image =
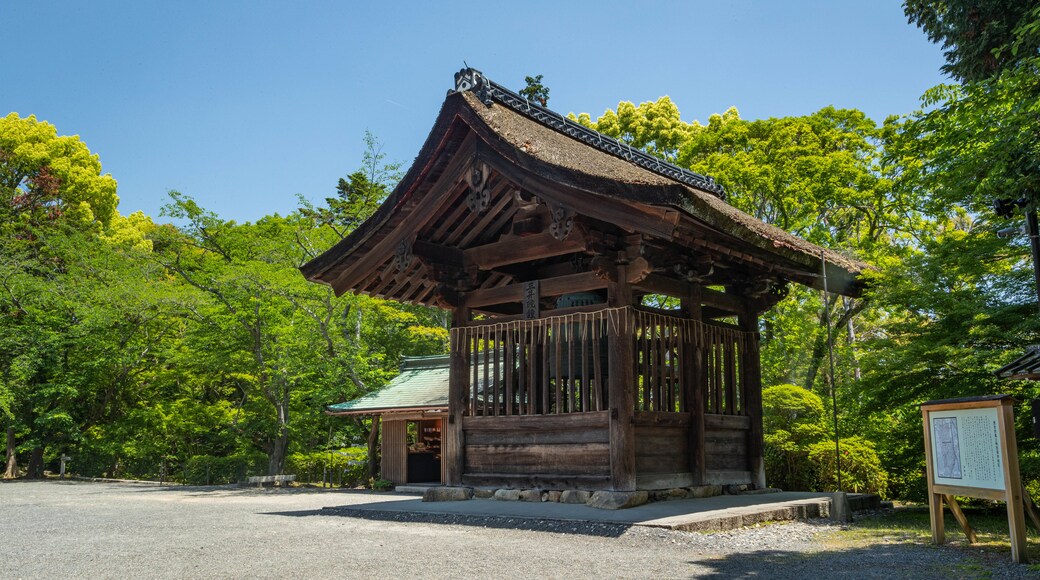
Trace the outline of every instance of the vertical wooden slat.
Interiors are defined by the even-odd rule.
[[[580,333],[581,337],[581,382],[580,386],[581,394],[581,412],[587,412],[590,410],[589,405],[589,382],[588,354],[589,334],[588,324],[584,316],[580,316],[582,320]]]
[[[502,338],[506,332],[496,326],[492,335],[495,341],[495,347],[485,354],[485,357],[491,357],[491,373],[494,377],[491,382],[493,384],[484,386],[485,398],[489,398],[487,392],[491,392],[491,415],[500,415],[498,400],[501,398],[502,386],[502,370],[501,356],[500,351],[503,355],[505,350],[502,346]],[[485,411],[485,416],[489,413]]]
[[[675,336],[675,327],[673,321],[668,321],[665,325],[665,351],[663,355],[663,359],[665,363],[665,375],[664,379],[666,395],[663,400],[663,402],[668,412],[676,412],[675,404],[674,389],[675,385],[674,376],[674,371],[675,357],[673,352]]]
[[[513,380],[515,361],[515,354],[514,331],[511,327],[507,327],[506,334],[506,348],[504,366],[505,364],[505,386],[504,409],[505,415],[513,415],[514,391]]]
[[[489,401],[492,388],[490,377],[490,365],[492,338],[492,327],[485,327],[482,334],[484,338],[483,351],[484,360],[483,367],[483,410],[482,414],[485,416],[489,415]]]
[[[555,409],[556,413],[565,413],[563,403],[563,382],[561,371],[562,347],[562,329],[563,323],[558,319],[553,329],[553,339],[555,355],[554,362],[555,384],[556,388]]]
[[[723,381],[722,377],[723,369],[723,362],[720,331],[712,328],[712,356],[713,378],[714,406],[714,412],[718,414],[722,413],[723,405]]]
[[[519,382],[517,385],[517,413],[524,416],[527,412],[527,403],[526,399],[527,393],[527,334],[524,330],[523,325],[518,328],[517,343],[517,350],[518,354],[517,363],[517,369],[519,376]]]
[[[549,325],[542,323],[540,327],[539,335],[541,340],[540,352],[542,371],[542,389],[541,414],[546,415],[550,413],[549,354]]]
[[[575,347],[574,340],[574,322],[567,324],[567,360],[567,413],[574,413],[574,353]]]
[[[595,410],[599,411],[604,409],[602,376],[601,367],[602,363],[601,356],[601,337],[603,325],[603,321],[600,317],[594,321],[593,346],[594,381],[593,381],[595,392]]]
[[[687,400],[685,396],[686,384],[686,378],[684,374],[686,371],[687,362],[685,358],[686,354],[689,324],[685,320],[678,330],[679,334],[677,342],[676,353],[676,370],[675,374],[677,383],[676,388],[677,406],[679,412],[687,412]]]
[[[643,313],[638,313],[639,322],[638,329],[640,337],[642,376],[641,375],[643,397],[641,406],[639,408],[647,411],[651,410],[652,398],[651,394],[652,390],[651,346],[650,341],[651,340],[649,323]]]
[[[539,384],[538,379],[538,341],[537,325],[532,323],[530,330],[529,355],[529,371],[528,406],[528,414],[538,414],[537,396]]]
[[[479,329],[471,329],[467,328],[467,333],[471,338],[465,342],[470,349],[470,358],[472,374],[472,379],[470,387],[469,415],[476,415],[479,388],[478,371],[479,366],[477,356],[479,356]]]
[[[735,365],[736,343],[732,336],[727,336],[724,344],[725,362],[725,377],[726,399],[726,414],[734,415],[736,411],[736,370]],[[732,333],[727,332],[727,335],[731,335]]]

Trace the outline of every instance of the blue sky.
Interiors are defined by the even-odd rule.
[[[5,40],[0,60],[0,113],[33,114],[56,125],[60,134],[78,134],[119,183],[120,211],[158,215],[170,189],[181,191],[224,218],[245,221],[296,209],[296,193],[317,201],[333,193],[337,179],[359,167],[366,128],[381,140],[389,159],[409,164],[425,139],[446,93],[464,60],[497,82],[517,91],[526,75],[542,74],[551,91],[549,107],[561,112],[590,112],[594,118],[620,101],[641,102],[669,94],[687,121],[702,120],[735,105],[745,119],[807,114],[828,105],[861,109],[876,120],[914,110],[922,91],[941,82],[941,51],[903,17],[901,3],[893,0],[620,2],[611,1],[439,2],[96,1],[0,0]]]

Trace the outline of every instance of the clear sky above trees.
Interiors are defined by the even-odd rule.
[[[499,82],[520,90],[527,75],[543,75],[556,111],[600,113],[624,99],[638,103],[668,94],[691,122],[737,106],[744,119],[808,114],[827,105],[857,108],[879,121],[886,115],[911,112],[924,90],[941,82],[942,51],[906,21],[900,1],[862,3],[825,1],[775,2],[529,2],[518,4],[405,2],[400,4],[319,2],[304,8],[282,2],[82,3],[16,0],[0,4],[0,21],[11,23],[0,68],[0,113],[32,114],[84,139],[119,182],[120,212],[157,215],[171,188],[187,193],[226,219],[249,220],[296,208],[296,193],[318,202],[334,193],[333,185],[362,158],[366,128],[385,144],[387,159],[409,163],[418,151],[454,74],[466,61]],[[44,27],[49,40],[39,41]]]

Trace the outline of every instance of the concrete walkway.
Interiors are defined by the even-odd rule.
[[[548,502],[499,501],[487,499],[446,502],[424,502],[419,498],[404,496],[387,502],[385,495],[375,502],[340,506],[331,506],[323,509],[347,515],[374,516],[381,512],[386,513],[511,518],[646,526],[691,531],[726,530],[762,522],[829,517],[833,499],[830,493],[794,492],[780,492],[754,495],[723,495],[707,498],[654,502],[623,510],[607,510],[592,508],[585,505]]]

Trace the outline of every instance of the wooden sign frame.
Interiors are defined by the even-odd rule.
[[[976,542],[976,536],[954,496],[961,496],[1006,501],[1012,557],[1016,563],[1027,563],[1023,486],[1021,481],[1014,424],[1013,399],[1009,394],[991,396],[931,401],[921,405],[924,433],[930,518],[933,544],[945,543],[943,508],[947,504],[971,543]]]

